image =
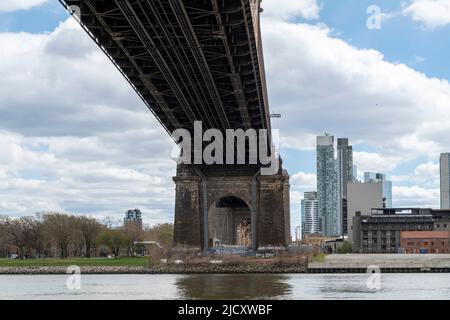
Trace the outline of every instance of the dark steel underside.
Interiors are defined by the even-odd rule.
[[[169,134],[180,127],[192,131],[194,121],[203,121],[204,129],[213,128],[222,129],[270,129],[270,125],[263,72],[262,57],[258,57],[257,36],[255,32],[250,0],[60,0],[66,7],[76,5],[81,9],[81,25],[103,50],[130,83]]]

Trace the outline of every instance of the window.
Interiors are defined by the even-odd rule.
[[[428,245],[429,247],[429,242],[428,241],[424,241],[423,244],[423,246],[427,247]]]

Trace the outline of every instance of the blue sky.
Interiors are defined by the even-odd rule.
[[[446,58],[450,50],[450,41],[444,41],[450,37],[450,26],[442,27],[431,30],[401,14],[402,8],[401,1],[385,0],[381,1],[363,0],[358,1],[350,0],[331,1],[323,1],[323,8],[320,21],[324,22],[334,30],[337,35],[346,41],[360,48],[368,48],[375,49],[383,53],[388,61],[403,63],[429,76],[450,79],[450,61]],[[364,14],[369,6],[374,4],[378,5],[383,13],[392,14],[397,16],[383,20],[381,30],[370,30],[365,26],[368,15]]]
[[[447,81],[450,77],[450,8],[444,0],[393,1],[339,0],[264,0],[263,33],[270,101],[272,112],[282,114],[282,119],[274,119],[273,127],[280,128],[284,164],[292,178],[292,225],[298,225],[302,192],[315,188],[315,136],[327,132],[340,137],[348,137],[354,145],[356,163],[361,171],[368,170],[386,172],[394,181],[394,206],[438,206],[438,153],[450,150],[449,126],[450,88]],[[58,210],[102,216],[112,215],[119,217],[130,207],[142,207],[149,223],[169,221],[173,218],[173,184],[170,178],[174,173],[175,164],[167,162],[168,138],[126,83],[85,34],[71,22],[58,1],[30,0],[29,5],[19,8],[10,0],[4,0],[4,10],[0,4],[0,40],[6,45],[0,52],[0,71],[4,76],[0,81],[0,141],[6,146],[0,154],[0,176],[5,182],[0,187],[0,214],[23,215],[37,211]],[[378,4],[384,15],[380,30],[369,30],[366,25],[368,5]],[[45,187],[55,192],[50,198],[39,190]],[[38,124],[34,119],[41,119],[46,125]],[[67,92],[73,92],[74,98],[67,97]],[[23,88],[31,88],[25,95]]]

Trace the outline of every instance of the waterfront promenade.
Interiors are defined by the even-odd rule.
[[[368,267],[379,267],[382,272],[450,272],[450,255],[406,254],[349,254],[337,255],[339,254],[326,256],[323,261],[318,261],[310,262],[308,266],[308,271],[314,273],[355,272],[367,272]]]

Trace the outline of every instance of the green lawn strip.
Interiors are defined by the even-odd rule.
[[[63,267],[74,265],[82,267],[83,266],[121,266],[140,267],[144,267],[148,266],[148,258],[120,258],[116,259],[96,258],[79,258],[57,259],[52,258],[50,259],[34,259],[20,260],[0,259],[0,267],[31,267],[54,266],[65,266]]]

